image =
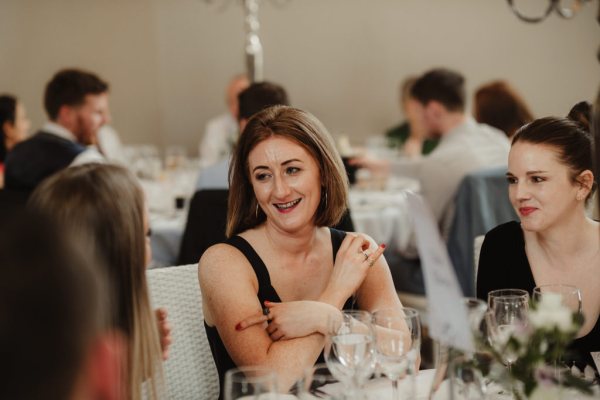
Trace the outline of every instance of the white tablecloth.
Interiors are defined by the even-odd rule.
[[[417,254],[414,245],[414,233],[405,195],[406,190],[419,192],[419,184],[415,180],[403,178],[390,179],[385,190],[361,190],[353,187],[349,193],[349,206],[356,231],[370,235],[378,244],[385,243],[388,250],[411,256]]]
[[[432,385],[435,375],[435,369],[420,370],[416,377],[416,400],[450,400],[450,394],[449,390],[450,384],[447,380],[442,382],[439,388],[430,396]],[[391,381],[382,377],[368,382],[364,387],[364,394],[368,400],[394,400]],[[500,385],[495,383],[491,383],[486,386],[486,400],[508,400],[513,398],[511,394]],[[594,395],[586,396],[573,390],[563,393],[563,398],[573,400],[589,400],[598,398],[600,391],[596,386]],[[410,390],[409,379],[405,378],[399,382],[400,399],[410,399]],[[337,388],[331,388],[323,387],[322,389],[328,393],[336,393]],[[337,383],[332,385],[340,385]]]

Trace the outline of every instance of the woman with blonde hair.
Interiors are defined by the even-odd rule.
[[[150,259],[149,229],[142,190],[131,173],[123,167],[105,164],[89,164],[65,169],[45,180],[34,192],[29,202],[31,207],[58,222],[60,227],[84,240],[86,251],[104,263],[108,280],[110,305],[109,314],[111,326],[120,330],[125,335],[128,348],[126,364],[123,369],[124,397],[136,400],[142,398],[142,390],[152,399],[163,398],[164,390],[162,368],[161,333],[157,327],[157,321],[150,304],[146,275],[146,266]]]

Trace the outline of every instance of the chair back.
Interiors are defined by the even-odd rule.
[[[200,399],[213,400],[219,397],[219,381],[217,372],[203,324],[202,299],[198,279],[198,264],[180,266],[147,270],[147,276],[153,308],[164,307],[168,313],[168,319],[172,328],[172,335],[173,341],[170,348],[168,360],[164,364],[164,369],[168,398],[181,400],[192,399]]]
[[[202,255],[209,247],[227,239],[225,234],[227,215],[228,189],[208,190],[203,189],[196,192],[191,200],[186,225],[181,243],[177,264],[180,265],[193,263],[197,263]]]
[[[508,197],[508,187],[505,174],[507,167],[494,167],[496,168],[482,170],[469,174],[462,180],[455,197],[455,212],[448,237],[448,251],[464,294],[471,297],[475,294],[474,277],[474,240],[476,236],[483,235],[493,228],[503,223],[518,219]]]

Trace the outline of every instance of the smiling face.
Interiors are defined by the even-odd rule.
[[[292,232],[313,223],[314,217],[321,200],[321,181],[319,167],[311,155],[300,145],[290,140],[275,135],[258,144],[249,154],[248,160],[250,179],[256,197],[260,207],[266,215],[267,223],[279,230]]]
[[[568,220],[578,213],[584,213],[584,199],[589,191],[571,179],[571,169],[559,160],[559,155],[554,147],[541,144],[534,144],[527,142],[517,142],[512,146],[509,156],[507,177],[509,184],[509,195],[511,203],[519,216],[524,230],[541,232]]]

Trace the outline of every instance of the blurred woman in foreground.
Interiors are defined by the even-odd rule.
[[[62,228],[85,241],[87,251],[102,261],[106,268],[110,297],[109,315],[111,326],[122,331],[127,338],[128,356],[124,368],[125,398],[137,400],[142,397],[142,384],[150,399],[164,399],[164,386],[162,380],[162,365],[161,334],[164,338],[163,347],[169,346],[170,338],[163,311],[159,325],[167,329],[159,332],[155,315],[150,305],[146,276],[146,266],[150,260],[149,229],[142,190],[131,173],[123,167],[105,164],[88,164],[80,166],[68,168],[46,179],[34,192],[29,202],[30,206],[60,223]]]

